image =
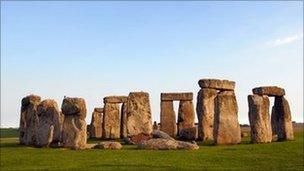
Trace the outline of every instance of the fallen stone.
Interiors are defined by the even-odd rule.
[[[191,92],[186,92],[184,93],[161,93],[161,101],[167,101],[182,100],[188,101],[189,99],[189,101],[193,100],[193,93]]]
[[[174,139],[168,139],[159,138],[155,139],[151,139],[146,141],[142,141],[142,142],[138,144],[137,148],[139,149],[156,150],[171,150],[182,149],[191,150],[195,150],[199,149],[199,146],[197,144],[185,142],[173,140]]]
[[[105,103],[104,108],[104,114],[103,127],[103,131],[102,135],[104,139],[116,139],[120,138],[120,114],[119,105],[115,103]]]
[[[192,101],[180,101],[179,105],[178,114],[178,132],[180,137],[180,133],[183,132],[184,128],[186,130],[195,127],[195,120],[194,107]],[[195,136],[194,134],[193,136]],[[192,138],[191,139],[192,141]]]
[[[272,137],[271,122],[269,114],[269,103],[270,105],[269,98],[266,96],[254,95],[250,95],[248,96],[249,114],[248,112],[251,130],[251,141],[254,143],[265,143],[270,142],[272,141]]]
[[[161,101],[161,105],[160,124],[160,130],[165,132],[171,136],[174,137],[176,136],[177,132],[176,116],[175,112],[173,108],[173,101]]]
[[[127,111],[127,135],[130,137],[135,135],[142,134],[150,135],[152,132],[152,124],[151,111],[149,98],[149,94],[144,92],[131,92],[129,95]]]
[[[104,97],[104,103],[126,103],[128,99],[128,97],[126,96],[106,96],[108,97]]]
[[[92,113],[92,117],[90,127],[90,134],[89,132],[90,138],[101,138],[102,136],[102,132],[103,116],[103,108],[94,108],[94,112]]]
[[[234,90],[235,86],[235,82],[233,81],[226,80],[212,79],[200,79],[198,83],[201,88],[210,88],[220,90]]]
[[[253,94],[263,95],[274,96],[284,96],[285,94],[285,90],[282,88],[275,86],[265,86],[263,87],[257,87],[252,90]]]
[[[171,137],[171,136],[164,132],[162,131],[156,130],[152,132],[152,137],[155,138],[171,139],[175,139]]]
[[[130,136],[129,136],[131,144],[137,144],[141,142],[141,141],[148,140],[152,138],[152,135],[150,134],[145,134],[141,133],[136,135]]]
[[[118,142],[111,141],[108,141],[104,142],[100,142],[92,148],[97,149],[111,149],[118,150],[122,148],[122,145]]]
[[[198,138],[199,140],[208,141],[213,141],[213,134],[214,114],[214,110],[215,106],[214,101],[217,95],[217,90],[208,88],[203,88],[198,92],[197,101],[197,106],[196,108],[198,120]]]
[[[215,107],[214,128],[214,140],[215,144],[237,144],[241,142],[241,133],[240,126],[238,120],[238,108],[236,98],[234,92],[235,91],[223,91],[219,93],[218,94],[215,100]]]

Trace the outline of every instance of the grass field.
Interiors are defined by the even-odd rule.
[[[216,146],[200,145],[200,149],[196,151],[187,151],[183,150],[171,151],[160,151],[138,150],[133,146],[124,146],[124,150],[101,150],[95,149],[78,151],[60,148],[35,148],[22,146],[18,145],[18,138],[1,138],[1,170],[223,170],[290,170],[304,170],[303,141],[303,131],[296,133],[296,140],[287,142],[275,142],[267,144],[250,144],[248,137],[243,140],[242,144],[238,145],[224,146]]]

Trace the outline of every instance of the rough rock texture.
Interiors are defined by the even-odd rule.
[[[251,141],[254,143],[265,143],[270,142],[272,141],[272,137],[271,122],[269,114],[269,103],[270,105],[269,98],[266,96],[254,95],[250,95],[248,96],[249,114],[248,112],[251,130]]]
[[[241,142],[241,133],[240,126],[238,120],[238,108],[236,98],[234,92],[235,91],[223,91],[219,93],[218,94],[215,100],[215,108],[214,129],[214,140],[216,144],[236,144]]]
[[[44,100],[38,105],[37,110],[38,120],[39,120],[38,124],[37,139],[38,137],[37,146],[43,147],[41,146],[49,146],[51,143],[55,145],[61,142],[62,121],[64,116],[63,116],[59,110],[58,105],[56,101],[51,99],[48,99]]]
[[[175,139],[173,138],[169,135],[166,133],[165,132],[156,130],[157,131],[153,131],[152,133],[152,137],[154,138],[158,138],[171,139]]]
[[[150,135],[152,132],[152,122],[150,104],[149,98],[149,94],[144,92],[131,92],[129,95],[127,110],[127,133],[128,137],[130,137],[135,136],[139,134],[143,134]]]
[[[189,129],[195,127],[195,120],[194,107],[192,101],[180,101],[179,105],[178,114],[178,133],[180,137],[181,135],[182,130],[187,129]],[[194,137],[196,136],[196,132],[195,134],[190,137]],[[182,137],[180,138],[184,138],[186,137]]]
[[[284,96],[285,94],[285,90],[282,88],[275,86],[264,86],[262,87],[257,87],[252,90],[253,94],[263,95],[274,96]]]
[[[36,145],[37,143],[37,134],[38,124],[37,107],[41,100],[41,98],[39,96],[35,95],[30,95],[23,98],[21,103],[22,103],[21,109],[19,137],[20,144],[29,145]]]
[[[176,115],[173,106],[173,101],[161,101],[161,105],[160,124],[160,130],[165,132],[171,136],[174,137],[176,136],[177,132]]]
[[[139,133],[141,134],[134,135],[129,137],[130,142],[132,142],[129,144],[137,144],[141,142],[141,141],[148,140],[152,138],[152,135],[151,134],[147,134]]]
[[[123,103],[121,107],[121,121],[120,130],[121,128],[120,133],[121,134],[120,137],[122,138],[127,137],[127,103]]]
[[[102,134],[103,138],[108,139],[116,139],[120,138],[120,114],[119,105],[115,103],[105,103],[104,108],[104,113],[103,128],[103,132]]]
[[[158,125],[156,121],[154,121],[153,126],[153,132],[155,130],[159,130]]]
[[[92,117],[90,127],[90,134],[89,132],[90,138],[101,138],[102,136],[102,131],[103,115],[103,108],[94,108],[94,110],[92,114]]]
[[[75,149],[82,149],[86,148],[87,134],[87,125],[85,120],[86,114],[86,109],[85,100],[81,98],[64,98],[61,109],[62,109],[62,113],[65,115],[64,120],[62,131],[62,139],[63,147],[65,147]]]
[[[85,100],[81,98],[74,98],[66,97],[68,98],[64,98],[61,109],[63,114],[66,116],[67,115],[71,115],[76,116],[76,115],[81,119],[85,119],[87,110],[86,107]]]
[[[210,88],[220,90],[234,90],[235,86],[235,82],[233,81],[226,80],[212,79],[200,79],[198,83],[201,88]]]
[[[278,121],[275,109],[275,105],[273,105],[271,113],[271,119],[272,135],[272,141],[277,141],[277,125],[278,127],[277,122]]]
[[[104,103],[123,103],[127,102],[128,98],[127,96],[106,96],[108,97],[104,97]]]
[[[199,140],[208,141],[213,141],[213,134],[214,114],[214,110],[215,106],[214,101],[217,95],[217,90],[214,89],[204,88],[198,92],[197,100],[197,104],[196,108],[198,120],[198,138]]]
[[[146,141],[142,141],[142,142],[138,144],[138,148],[140,149],[157,150],[173,150],[180,149],[195,150],[199,149],[199,146],[195,143],[191,143],[179,141],[172,139],[157,138],[155,139],[151,139]]]
[[[185,140],[195,140],[197,136],[196,137],[197,131],[196,127],[190,127],[192,128],[187,128],[181,129],[181,131],[179,133],[179,138]]]
[[[161,93],[161,101],[168,101],[181,100],[185,100],[185,101],[189,100],[189,101],[193,100],[193,93],[191,92],[187,92],[183,93]]]
[[[277,134],[277,137],[279,141],[288,140],[293,140],[294,138],[294,134],[292,124],[291,114],[289,104],[285,97],[275,97],[275,101],[274,106],[275,109],[273,113],[273,122],[275,125],[275,134]]]
[[[108,141],[104,142],[100,142],[92,148],[96,149],[121,149],[122,147],[122,145],[118,142],[111,141]]]

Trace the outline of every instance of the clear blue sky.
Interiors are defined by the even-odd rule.
[[[199,89],[197,82],[200,78],[212,78],[227,79],[236,81],[236,92],[239,108],[239,122],[248,124],[248,108],[247,95],[251,93],[251,89],[257,86],[270,85],[277,85],[285,88],[291,107],[293,120],[303,122],[303,2],[183,2],[179,1],[163,2],[93,2],[76,1],[64,2],[1,2],[1,127],[19,126],[21,98],[31,93],[37,94],[44,98],[54,98],[60,106],[64,95],[82,97],[86,100],[88,109],[87,122],[91,121],[92,108],[103,105],[102,98],[108,95],[126,95],[131,91],[145,91],[150,93],[153,120],[159,121],[160,109],[160,92],[168,92],[191,91],[196,96]]]

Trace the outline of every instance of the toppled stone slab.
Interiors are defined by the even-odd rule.
[[[141,141],[148,140],[152,138],[152,135],[151,134],[147,134],[139,133],[141,134],[134,135],[129,137],[129,141],[131,141],[128,143],[133,144],[137,144],[141,142]]]
[[[275,86],[264,86],[260,87],[257,87],[253,89],[252,90],[253,94],[263,95],[274,96],[284,96],[285,94],[285,90],[282,88]]]
[[[20,126],[19,131],[19,138],[20,144],[29,145],[36,145],[37,143],[37,137],[38,121],[39,121],[37,113],[37,107],[41,101],[41,97],[36,95],[31,95],[24,97],[21,102],[22,106],[21,107]]]
[[[102,136],[102,131],[103,115],[103,108],[94,108],[94,112],[92,113],[92,117],[90,127],[90,134],[89,132],[90,138],[101,138]]]
[[[199,149],[199,147],[196,143],[192,143],[180,141],[177,141],[172,139],[156,138],[157,139],[152,139],[145,141],[143,141],[137,145],[138,149],[158,150],[171,150],[182,149],[191,150],[195,150]]]
[[[128,98],[127,96],[106,96],[108,97],[104,97],[104,103],[123,103],[127,102]]]
[[[152,133],[152,137],[155,138],[171,139],[175,139],[173,138],[169,135],[166,133],[162,131],[156,130],[155,129]]]
[[[110,141],[106,141],[104,142],[100,142],[92,148],[97,149],[113,149],[118,150],[122,148],[122,145],[118,142]]]
[[[265,143],[270,142],[272,141],[272,137],[271,122],[269,114],[269,103],[270,105],[269,98],[266,96],[254,95],[250,95],[248,96],[249,114],[248,112],[251,130],[251,141],[254,143]]]
[[[201,88],[210,88],[220,90],[234,90],[235,86],[235,82],[233,81],[226,80],[212,79],[200,79],[198,83]]]
[[[165,132],[171,136],[174,137],[176,136],[177,132],[176,115],[173,106],[173,101],[161,101],[161,105],[160,124],[160,130]]]
[[[193,93],[191,92],[186,92],[184,93],[161,93],[161,100],[163,101],[167,101],[182,100],[193,100]]]

